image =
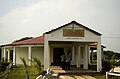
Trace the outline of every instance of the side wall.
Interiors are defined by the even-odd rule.
[[[42,65],[44,65],[44,47],[32,47],[32,58],[36,58],[40,60]]]
[[[16,47],[16,64],[23,64],[20,58],[20,57],[24,57],[26,61],[27,64],[28,62],[28,47]],[[32,55],[32,58],[36,58],[40,60],[42,65],[44,64],[44,54],[43,49],[45,48],[41,47],[32,47],[31,51]]]
[[[23,58],[24,57],[26,61],[27,64],[28,62],[28,48],[26,47],[16,47],[16,64],[18,65],[19,64],[23,64],[20,58],[21,56]]]

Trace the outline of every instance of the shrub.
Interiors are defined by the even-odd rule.
[[[105,72],[110,70],[111,69],[111,65],[109,61],[102,61],[102,71],[106,71]]]
[[[36,58],[33,58],[32,61],[34,65],[37,69],[38,70],[38,74],[41,74],[42,70],[41,61]]]
[[[29,79],[29,77],[27,67],[26,60],[25,59],[20,57],[20,58],[22,61],[25,67],[25,68],[27,79]]]
[[[7,62],[7,59],[2,58],[2,60],[0,62],[0,71],[4,71],[9,64],[11,62]]]

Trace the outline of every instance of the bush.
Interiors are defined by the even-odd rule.
[[[9,61],[8,63],[6,58],[5,61],[3,57],[1,62],[0,60],[0,71],[4,71],[9,64]]]
[[[35,67],[37,68],[38,74],[41,74],[42,70],[41,61],[36,58],[33,58],[32,61]]]
[[[111,65],[109,61],[102,61],[102,71],[106,71],[105,72],[110,70],[111,69]]]
[[[24,58],[20,57],[20,58],[22,61],[25,67],[26,74],[27,78],[25,79],[29,79],[28,71],[26,61]]]

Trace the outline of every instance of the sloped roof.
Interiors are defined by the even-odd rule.
[[[89,46],[97,46],[97,43],[90,43]],[[102,48],[107,48],[103,45],[101,45]]]
[[[8,44],[0,46],[0,47],[4,46],[8,46],[21,45],[37,45],[44,44],[44,36],[40,36],[38,37],[37,37],[29,39],[23,40],[24,41],[15,42]],[[64,25],[52,30],[45,33],[43,34],[47,34],[59,29],[66,26],[74,23],[75,24],[81,26],[86,29],[96,34],[97,35],[101,35],[101,34],[85,26],[81,24],[76,22],[77,21],[73,21],[69,23]]]
[[[39,37],[32,38],[27,40],[25,40],[18,42],[14,42],[11,44],[16,45],[21,45],[28,44],[26,45],[33,44],[44,44],[44,41],[43,36],[39,36]]]
[[[30,38],[32,39],[27,39],[22,41],[16,42],[14,42],[10,44],[2,45],[3,46],[8,46],[21,45],[37,45],[44,44],[44,36],[38,36],[40,37]]]
[[[5,46],[9,46],[22,45],[44,45],[44,36],[41,36],[37,37],[29,39],[23,40],[24,41],[15,42],[8,44],[0,46],[1,47]],[[98,44],[94,43],[90,43],[89,46],[96,46]],[[105,46],[101,45],[103,48],[107,48]]]
[[[75,21],[71,21],[71,22],[57,28],[53,29],[50,31],[44,33],[44,34],[48,34],[59,29],[71,24],[75,24],[79,26],[81,26],[86,29],[96,34],[96,35],[100,35],[98,36],[103,35],[98,32],[87,27]]]

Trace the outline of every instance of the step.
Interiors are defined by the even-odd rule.
[[[60,75],[59,78],[62,79],[97,79],[93,77],[88,75],[82,75],[78,76],[70,75]]]

